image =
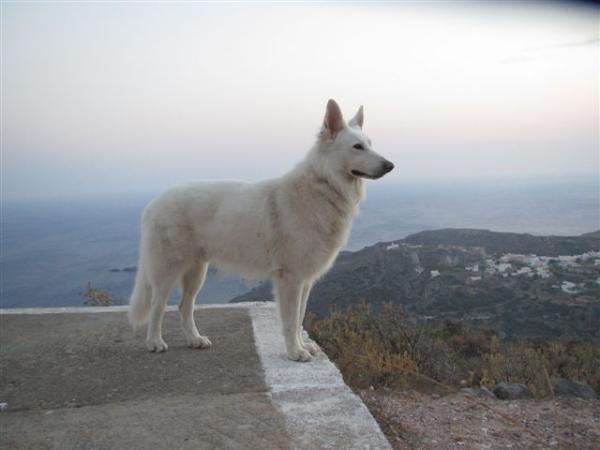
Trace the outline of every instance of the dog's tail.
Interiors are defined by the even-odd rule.
[[[152,290],[142,265],[140,263],[136,275],[134,288],[129,301],[129,321],[134,329],[139,329],[146,325],[148,321],[151,304]]]

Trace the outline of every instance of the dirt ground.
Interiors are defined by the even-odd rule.
[[[481,399],[462,392],[445,396],[425,394],[413,391],[402,392],[365,390],[359,393],[385,433],[394,449],[478,449],[578,449],[600,449],[600,400],[587,400],[558,398],[553,400],[520,400],[504,401],[487,398]]]

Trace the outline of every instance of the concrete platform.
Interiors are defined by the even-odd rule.
[[[142,333],[134,334],[127,324],[125,308],[67,308],[47,310],[0,310],[0,402],[8,404],[6,410],[0,413],[0,449],[279,449],[360,448],[385,449],[390,447],[378,426],[360,399],[346,386],[334,365],[322,353],[309,363],[296,363],[286,359],[276,311],[272,304],[237,304],[232,306],[217,305],[198,308],[195,313],[200,332],[211,337],[213,348],[202,350],[187,348],[179,327],[178,313],[171,310],[165,315],[163,335],[170,349],[161,355],[145,351]]]

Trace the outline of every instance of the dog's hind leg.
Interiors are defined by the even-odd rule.
[[[164,310],[171,290],[176,279],[176,275],[170,273],[168,274],[163,274],[159,280],[155,280],[152,284],[152,296],[149,321],[148,325],[146,343],[148,350],[155,352],[163,352],[167,350],[168,346],[162,338],[162,319],[164,314]]]
[[[302,347],[307,350],[312,354],[310,355],[315,355],[319,351],[319,347],[316,343],[312,342],[308,342],[304,340],[303,333],[303,322],[305,317],[307,305],[308,298],[313,285],[312,281],[304,283],[302,291],[301,302],[299,311],[298,322],[298,339]]]
[[[206,348],[211,346],[210,340],[205,336],[201,336],[196,326],[193,315],[195,299],[204,282],[208,265],[207,263],[201,262],[194,265],[184,273],[181,280],[182,284],[182,294],[179,306],[179,310],[181,318],[181,324],[188,346],[195,348]]]
[[[299,326],[298,321],[302,299],[303,283],[295,277],[289,274],[277,274],[273,279],[279,310],[284,338],[288,357],[293,360],[305,362],[311,360],[311,355],[309,351],[303,348],[299,339]]]

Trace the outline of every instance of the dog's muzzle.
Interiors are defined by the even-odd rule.
[[[376,174],[369,174],[356,170],[352,170],[351,173],[355,176],[370,179],[377,179],[382,177],[386,174],[393,170],[395,166],[392,162],[386,160],[382,165],[380,171]]]

